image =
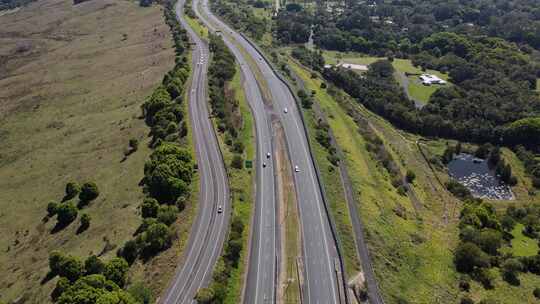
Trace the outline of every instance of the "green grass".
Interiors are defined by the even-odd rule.
[[[250,169],[245,168],[240,170],[232,168],[230,164],[234,154],[224,142],[224,133],[218,133],[218,137],[228,174],[231,194],[232,196],[232,217],[238,216],[242,221],[244,225],[244,229],[242,237],[243,245],[239,260],[238,267],[233,269],[227,283],[226,290],[226,296],[224,302],[232,304],[240,301],[246,269],[250,228],[254,200],[253,193],[254,191],[253,186],[254,172]],[[244,154],[244,158],[252,159],[254,154],[254,145],[253,120],[241,85],[239,68],[237,65],[237,71],[230,85],[235,91],[235,97],[238,99],[244,124],[239,137],[246,148]],[[214,118],[214,126],[216,126]]]
[[[357,110],[365,116],[377,129],[398,161],[403,165],[414,169],[417,175],[414,188],[425,206],[417,217],[409,198],[398,195],[386,173],[371,157],[365,146],[365,141],[358,132],[356,124],[343,108],[324,90],[319,89],[321,80],[309,80],[309,73],[289,61],[293,70],[304,77],[310,89],[315,89],[318,100],[323,110],[329,118],[329,122],[338,143],[345,154],[345,159],[353,185],[359,196],[358,208],[365,226],[368,245],[373,259],[375,272],[387,303],[395,303],[398,298],[405,298],[411,303],[454,303],[457,297],[456,284],[458,276],[453,267],[451,250],[457,239],[457,230],[453,224],[444,224],[442,220],[443,209],[440,194],[441,190],[439,186],[429,184],[433,179],[425,164],[420,161],[420,156],[413,143],[385,121],[357,106]],[[399,217],[394,211],[398,204],[406,210],[406,218]]]
[[[3,40],[0,51],[15,49],[21,41],[30,41],[32,55],[8,57],[0,81],[0,90],[5,99],[0,110],[0,194],[0,281],[1,291],[0,302],[9,302],[21,297],[28,303],[48,303],[57,279],[40,284],[48,271],[48,255],[53,249],[84,257],[92,253],[99,254],[108,242],[114,248],[104,254],[104,260],[114,256],[116,249],[129,239],[142,220],[136,211],[143,197],[139,183],[143,175],[143,168],[149,154],[147,128],[140,116],[140,105],[174,64],[174,58],[169,29],[164,23],[160,7],[142,8],[135,2],[121,1],[112,5],[99,1],[88,2],[84,10],[73,9],[72,1],[43,0],[39,6],[30,6],[17,13],[2,16],[0,30]],[[63,197],[65,184],[72,179],[79,182],[96,181],[101,195],[83,211],[93,217],[89,230],[77,235],[79,219],[58,233],[50,234],[56,220],[43,221],[47,203],[52,200],[58,201]],[[132,137],[140,139],[139,149],[122,162],[123,153]]]
[[[525,236],[522,232],[525,227],[521,224],[517,224],[512,231],[513,238],[511,242],[512,246],[512,253],[516,256],[532,256],[537,254],[539,249],[537,240]]]
[[[206,40],[210,39],[209,38],[208,34],[208,30],[205,26],[201,24],[200,20],[196,18],[192,18],[185,14],[184,13],[184,18],[185,18],[189,25],[195,32],[199,34],[199,36]]]

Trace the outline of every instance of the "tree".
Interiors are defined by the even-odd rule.
[[[74,221],[77,216],[78,210],[76,206],[71,202],[67,202],[59,205],[57,209],[57,218],[59,226],[64,227]]]
[[[134,138],[131,138],[129,141],[129,147],[132,153],[133,152],[134,152],[138,150],[138,147],[139,143],[138,139]]]
[[[195,298],[195,299],[198,303],[205,304],[209,304],[213,302],[215,295],[214,290],[211,288],[202,288],[197,291]]]
[[[121,251],[120,256],[121,256],[130,264],[132,264],[136,259],[139,252],[139,249],[136,241],[134,240],[128,240],[124,245]]]
[[[79,229],[81,232],[86,230],[89,228],[91,220],[91,216],[90,215],[85,213],[85,214],[82,215],[80,221],[80,227]]]
[[[149,304],[153,303],[153,298],[152,291],[141,282],[138,282],[131,284],[127,291],[128,291],[139,304]]]
[[[84,268],[82,262],[77,258],[73,256],[69,256],[65,255],[58,251],[53,251],[49,256],[49,264],[50,272],[54,275],[58,275],[64,277],[73,282],[79,278],[83,273]]]
[[[170,233],[169,229],[166,224],[161,223],[157,223],[149,226],[143,235],[145,245],[145,249],[150,253],[155,253],[167,248],[170,246]]]
[[[100,258],[95,255],[90,255],[85,261],[84,266],[86,275],[95,274],[102,274],[105,268],[105,264]]]
[[[145,218],[153,217],[157,217],[158,210],[159,208],[159,204],[157,200],[153,198],[145,198],[142,204],[141,205],[141,209],[142,217]]]
[[[242,169],[243,167],[243,160],[241,155],[235,154],[231,162],[231,166],[236,169]]]
[[[469,296],[465,296],[461,299],[460,304],[474,304],[474,302]]]
[[[519,277],[518,279],[517,273],[523,270],[523,266],[521,262],[517,259],[513,258],[509,258],[511,259],[507,259],[502,265],[501,268],[503,276],[504,279],[511,284],[518,285],[519,285]]]
[[[99,196],[99,192],[97,184],[93,182],[87,182],[82,185],[80,195],[79,193],[79,198],[82,202],[87,203],[95,199]]]
[[[175,206],[160,206],[157,216],[158,221],[165,224],[169,226],[176,221],[178,212],[178,208]]]
[[[48,203],[47,208],[47,212],[49,217],[56,215],[59,205],[59,203],[52,201]]]
[[[407,182],[409,183],[413,183],[416,177],[416,174],[411,170],[407,170],[406,177]]]
[[[489,257],[479,248],[475,244],[468,242],[463,243],[459,244],[454,254],[454,261],[456,268],[459,272],[470,273],[476,268],[481,268],[489,266]]]
[[[122,287],[126,284],[127,273],[129,266],[125,259],[119,257],[115,257],[109,261],[106,265],[103,273],[105,277],[118,285],[118,286]]]
[[[70,287],[71,283],[67,278],[63,277],[61,277],[57,282],[56,286],[51,295],[54,301],[55,300],[61,295]]]
[[[533,295],[536,297],[534,298],[540,299],[540,288],[538,287],[536,287],[533,292]]]
[[[481,231],[475,243],[485,252],[491,255],[497,255],[497,251],[502,245],[502,236],[500,232],[493,229],[486,229]]]
[[[64,259],[64,254],[59,251],[52,251],[49,255],[49,268],[51,273],[55,275],[58,274],[62,266],[62,262]]]
[[[65,191],[65,195],[63,199],[64,201],[69,200],[77,196],[81,190],[81,188],[77,182],[69,182],[66,184]]]

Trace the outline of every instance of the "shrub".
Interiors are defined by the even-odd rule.
[[[130,240],[126,242],[121,250],[119,255],[123,257],[129,264],[132,264],[136,259],[138,254],[139,249],[136,241],[134,240]]]
[[[59,208],[59,203],[52,201],[48,203],[47,208],[47,212],[49,217],[51,217],[57,214],[58,206]]]
[[[406,179],[408,183],[413,183],[416,177],[416,175],[413,171],[409,170],[407,170],[406,175]]]
[[[81,188],[78,183],[74,182],[69,182],[66,184],[65,191],[64,201],[69,200],[77,196],[81,190]]]
[[[177,217],[178,209],[176,206],[161,206],[158,211],[157,216],[158,221],[165,224],[169,226],[176,221]]]
[[[474,304],[474,302],[469,296],[465,296],[461,299],[460,304]]]
[[[84,266],[86,275],[95,274],[102,274],[105,268],[105,264],[100,258],[95,255],[90,255],[85,261]]]
[[[73,282],[82,276],[84,268],[82,263],[77,257],[70,256],[65,255],[58,251],[53,251],[49,256],[49,264],[50,272],[54,275],[58,275],[66,278],[70,281]]]
[[[236,169],[242,169],[243,167],[243,161],[242,156],[238,155],[234,155],[232,160],[231,162],[231,166]]]
[[[145,198],[142,204],[141,205],[141,213],[143,218],[156,217],[157,217],[159,206],[159,204],[157,200],[152,198]]]
[[[122,288],[126,284],[127,272],[129,268],[127,261],[123,258],[115,257],[108,262],[105,267],[103,274],[107,279],[112,281]]]
[[[536,287],[533,291],[533,295],[538,299],[540,299],[540,288],[538,287]]]
[[[82,215],[80,221],[81,222],[79,230],[82,231],[84,231],[89,228],[91,219],[90,215],[85,213],[85,214]]]
[[[197,291],[195,298],[195,300],[199,303],[204,304],[208,304],[213,302],[215,295],[214,290],[211,288],[202,288]]]
[[[134,138],[131,138],[129,141],[129,147],[132,153],[133,152],[134,152],[138,150],[138,147],[139,143],[138,139]]]
[[[137,282],[135,283],[130,285],[130,286],[127,291],[127,292],[131,294],[136,301],[140,304],[149,304],[154,303],[153,298],[152,291],[142,283],[141,282]]]
[[[57,209],[57,216],[58,224],[61,226],[66,226],[72,222],[74,221],[77,216],[78,210],[76,206],[71,202],[66,202],[68,203],[61,203]]]
[[[454,261],[456,268],[459,272],[470,273],[476,268],[489,267],[489,257],[479,248],[475,244],[468,242],[459,244],[454,254]]]
[[[83,184],[81,188],[81,191],[79,195],[79,199],[83,202],[86,203],[91,201],[95,199],[99,196],[99,191],[97,185],[93,182],[88,182],[84,184]]]

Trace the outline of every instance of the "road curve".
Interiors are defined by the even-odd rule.
[[[192,51],[192,62],[193,70],[191,83],[189,87],[189,109],[195,145],[200,180],[199,203],[197,217],[192,227],[188,243],[184,255],[184,264],[178,268],[166,291],[160,299],[159,303],[196,303],[193,299],[198,289],[208,285],[211,279],[214,266],[222,251],[231,212],[230,208],[229,189],[228,182],[223,160],[212,124],[209,119],[209,112],[207,102],[206,87],[209,50],[207,44],[197,36],[182,17],[183,8],[185,0],[178,0],[176,7],[176,13],[179,21],[188,32],[194,44]],[[217,213],[218,205],[223,207],[223,213]]]
[[[326,214],[320,186],[317,177],[313,161],[311,156],[305,131],[302,125],[301,114],[292,95],[286,86],[277,76],[269,65],[253,46],[242,36],[212,14],[208,8],[208,0],[202,0],[203,21],[208,24],[211,22],[213,26],[224,32],[226,40],[232,40],[237,44],[253,59],[264,78],[272,96],[273,105],[279,110],[276,112],[284,128],[287,143],[288,151],[293,169],[297,166],[299,171],[294,176],[297,200],[299,205],[303,246],[304,272],[304,287],[303,291],[305,303],[344,303],[338,282],[338,277],[342,271],[338,259],[336,244],[331,232],[328,214]],[[251,87],[258,87],[254,79],[246,84]],[[194,8],[198,10],[197,4],[198,0],[194,0]],[[265,303],[263,302],[249,302],[253,303]],[[288,109],[286,114],[284,108]],[[242,58],[241,62],[246,60]]]
[[[272,133],[271,121],[269,114],[273,110],[265,105],[260,89],[256,84],[255,76],[239,49],[224,35],[222,35],[224,41],[236,58],[241,70],[245,95],[254,117],[257,143],[257,161],[256,168],[257,174],[255,211],[253,220],[251,236],[251,244],[247,277],[244,295],[244,303],[276,303],[276,288],[279,254],[279,246],[277,225],[277,212],[275,178],[275,167],[273,162]],[[197,0],[193,0],[193,8],[199,19],[203,21],[211,32],[216,32],[216,28],[206,20],[204,15],[200,13]]]

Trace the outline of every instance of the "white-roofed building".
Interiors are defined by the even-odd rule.
[[[446,84],[446,81],[442,79],[435,75],[429,74],[423,74],[419,76],[422,82],[422,84],[426,85],[439,84]]]

